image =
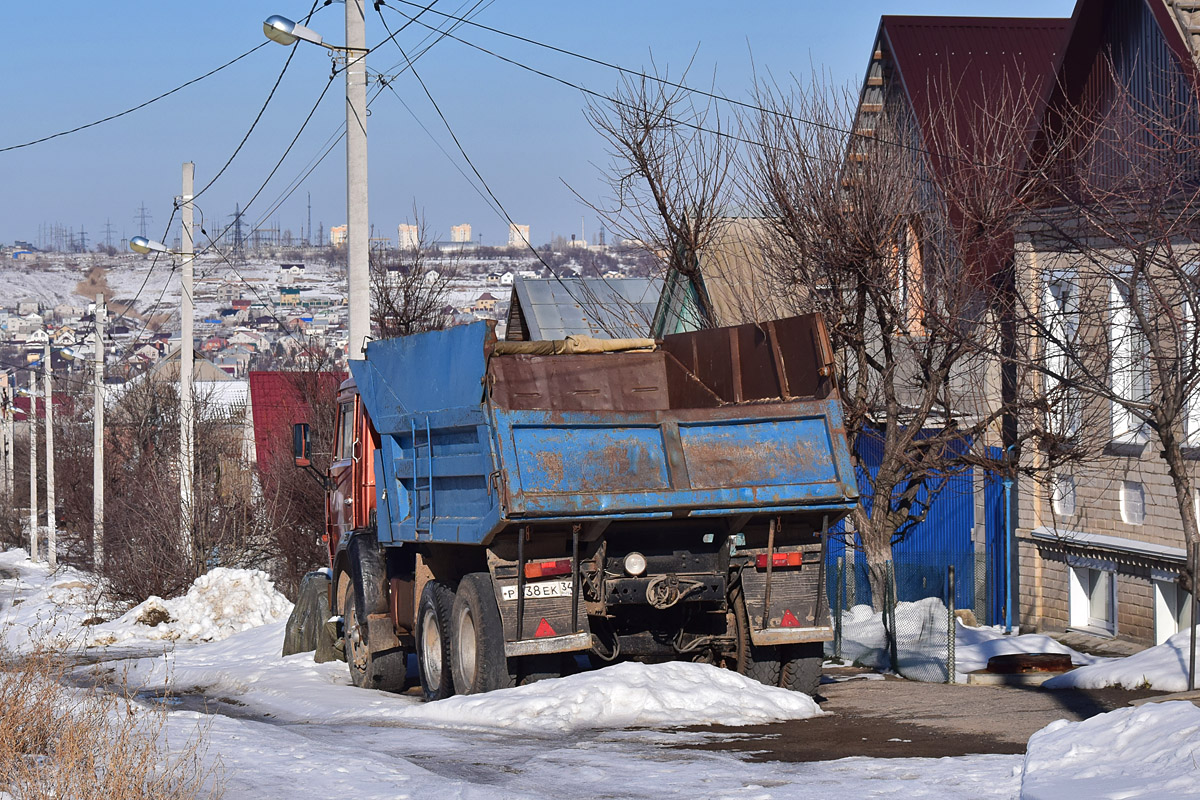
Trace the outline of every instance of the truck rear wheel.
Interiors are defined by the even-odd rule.
[[[353,685],[357,687],[393,692],[399,692],[405,690],[407,673],[407,654],[402,647],[371,653],[366,635],[366,627],[359,618],[355,593],[351,590],[347,594],[344,612],[345,637],[345,653]]]
[[[813,696],[816,693],[820,683],[824,658],[824,645],[820,642],[789,645],[780,648],[782,658],[781,687]]]
[[[731,591],[730,597],[735,619],[735,635],[736,647],[733,664],[726,662],[726,666],[763,684],[776,687],[780,685],[781,668],[779,647],[773,646],[758,646],[753,644],[750,635],[750,623],[742,589],[738,587]]]
[[[416,634],[418,657],[418,668],[422,689],[427,700],[439,700],[452,696],[455,692],[451,673],[450,642],[450,617],[456,594],[450,587],[439,581],[429,581],[423,589],[418,609]]]
[[[470,573],[461,580],[455,599],[451,616],[453,677],[456,690],[461,694],[474,694],[513,686],[514,682],[505,653],[503,626],[489,573]]]

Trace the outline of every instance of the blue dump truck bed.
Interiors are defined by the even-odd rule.
[[[374,463],[378,538],[383,543],[427,542],[487,544],[503,530],[530,522],[702,518],[770,514],[818,528],[841,518],[857,504],[857,492],[832,373],[832,358],[819,317],[805,316],[772,322],[670,336],[653,347],[613,352],[587,352],[595,342],[525,343],[496,342],[490,324],[479,323],[408,337],[370,342],[364,360],[350,362],[353,379],[379,439]]]

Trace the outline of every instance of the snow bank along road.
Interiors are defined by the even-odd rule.
[[[353,689],[342,663],[315,665],[308,654],[279,657],[286,603],[256,574],[233,571],[204,578],[185,598],[146,604],[105,624],[84,624],[97,613],[87,576],[66,569],[52,576],[17,553],[0,555],[0,627],[18,647],[50,633],[66,643],[87,643],[89,656],[118,647],[120,660],[101,663],[102,678],[141,687],[143,700],[171,708],[165,735],[182,742],[199,724],[206,731],[207,758],[220,759],[231,798],[293,798],[298,788],[314,796],[369,798],[728,798],[857,797],[961,798],[1072,797],[1077,780],[1087,784],[1089,797],[1105,797],[1110,783],[1126,792],[1151,778],[1171,796],[1200,796],[1199,754],[1183,745],[1200,739],[1200,710],[1175,704],[1119,711],[1082,723],[1057,723],[1036,736],[1029,756],[997,753],[946,758],[840,758],[874,750],[853,744],[850,733],[835,741],[824,732],[832,719],[861,720],[859,739],[880,739],[889,714],[945,727],[960,741],[983,723],[954,714],[918,692],[960,691],[963,706],[999,697],[983,713],[994,722],[1017,709],[1016,701],[994,689],[942,687],[862,678],[824,687],[836,716],[823,714],[805,697],[763,687],[703,665],[624,665],[502,692],[426,704],[415,697]],[[1079,736],[1115,752],[1125,747],[1137,760],[1106,758],[1106,774],[1091,775],[1086,760],[1061,756],[1081,752]],[[785,762],[787,742],[822,742],[825,760]],[[880,755],[918,755],[928,752],[915,734],[898,733]],[[160,604],[171,619],[151,627],[137,620]],[[729,751],[730,742],[741,739],[759,757]],[[1033,713],[1024,715],[1026,728],[1042,724]],[[994,742],[977,738],[980,749],[998,750]],[[1154,764],[1154,776],[1139,773],[1141,763]],[[1084,717],[1057,709],[1047,717]],[[1023,731],[1008,732],[1016,751]],[[1154,744],[1159,738],[1175,749],[1167,753]],[[1033,764],[1035,781],[1022,787]]]

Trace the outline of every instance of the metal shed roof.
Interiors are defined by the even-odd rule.
[[[543,340],[562,339],[569,335],[585,334],[600,338],[631,338],[648,336],[655,309],[662,291],[663,281],[659,278],[600,278],[524,279],[519,277],[514,281],[507,340]]]

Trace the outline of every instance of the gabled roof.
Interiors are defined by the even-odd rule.
[[[250,371],[248,377],[251,409],[252,413],[257,463],[261,470],[268,471],[285,463],[286,454],[291,453],[292,439],[292,425],[298,422],[317,423],[309,398],[315,394],[332,399],[347,376],[345,372],[286,372]]]
[[[545,340],[562,339],[569,335],[585,334],[599,338],[633,338],[646,336],[662,289],[662,280],[655,278],[625,278],[615,279],[568,277],[557,279],[528,279],[516,277],[513,286],[506,340]]]
[[[927,148],[936,150],[938,142],[958,140],[959,152],[973,152],[979,143],[967,140],[980,122],[972,115],[988,107],[993,95],[1027,98],[1036,104],[1030,121],[1037,121],[1053,87],[1072,20],[1063,18],[1044,18],[883,16],[881,20],[875,56],[890,55],[894,75],[913,112]],[[1037,130],[1031,126],[1030,137]]]

